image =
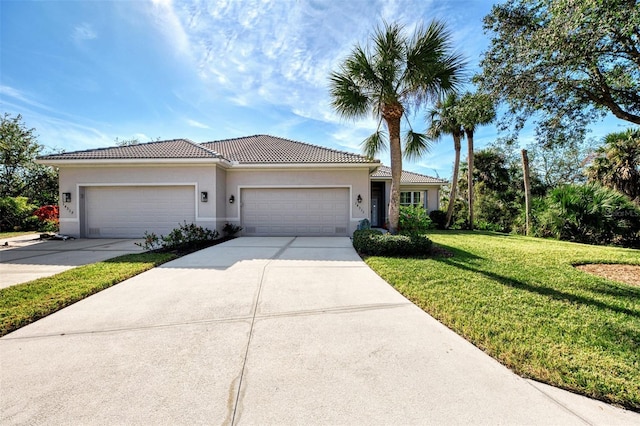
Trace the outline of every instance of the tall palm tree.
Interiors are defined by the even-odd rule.
[[[427,118],[428,125],[427,136],[432,140],[437,140],[446,134],[452,135],[454,143],[455,157],[453,174],[449,197],[449,202],[446,215],[446,228],[450,227],[453,214],[454,206],[457,195],[459,169],[460,165],[461,140],[464,135],[463,129],[455,114],[455,107],[457,106],[459,99],[455,93],[451,93],[437,102],[434,107],[428,111]]]
[[[488,94],[467,92],[461,99],[455,110],[455,114],[462,125],[465,133],[468,145],[468,225],[469,229],[474,229],[474,212],[473,207],[474,203],[473,182],[474,160],[474,133],[477,126],[489,124],[494,120],[496,115],[493,100]]]
[[[402,25],[385,23],[375,30],[370,45],[363,47],[358,44],[341,65],[339,71],[330,73],[330,93],[334,109],[345,118],[356,119],[371,113],[379,120],[376,132],[363,141],[364,153],[371,158],[388,146],[390,150],[390,164],[392,171],[389,210],[389,231],[396,234],[399,220],[399,190],[402,167],[402,157],[415,158],[426,152],[430,143],[424,134],[416,133],[410,127],[406,134],[403,151],[400,134],[402,119],[411,107],[419,108],[442,93],[455,90],[460,83],[463,61],[460,55],[452,52],[450,45],[450,35],[442,23],[433,20],[427,27],[419,26],[411,37],[405,36]],[[380,128],[384,120],[389,139]]]

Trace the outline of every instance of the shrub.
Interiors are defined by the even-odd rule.
[[[403,234],[422,234],[432,228],[432,222],[427,212],[423,207],[407,206],[400,206],[399,215],[399,231]]]
[[[427,236],[422,234],[400,235],[383,234],[379,231],[375,230],[356,230],[353,236],[353,247],[360,253],[366,255],[389,256],[416,256],[421,257],[431,253],[432,246],[432,242]]]
[[[30,230],[35,230],[37,226],[37,220],[29,220],[36,206],[29,204],[27,197],[4,197],[0,199],[0,231],[7,231]]]
[[[219,234],[216,230],[212,230],[184,222],[179,227],[174,229],[166,236],[162,235],[158,236],[154,233],[145,232],[143,243],[135,243],[146,250],[170,250],[191,247],[198,247],[218,238]]]
[[[38,218],[39,222],[38,226],[38,230],[42,232],[57,232],[59,228],[59,207],[55,205],[47,205],[39,208],[32,214]]]
[[[446,223],[446,212],[445,212],[441,210],[434,210],[429,213],[429,216],[435,227],[440,230],[445,229]]]
[[[243,227],[234,224],[228,223],[226,223],[223,228],[222,230],[225,234],[225,235],[230,237],[234,236],[241,231],[242,231]]]

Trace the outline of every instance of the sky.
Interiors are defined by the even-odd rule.
[[[48,1],[0,0],[0,113],[21,114],[27,127],[36,129],[39,142],[49,150],[71,151],[114,146],[117,140],[137,139],[141,142],[179,138],[202,142],[261,134],[266,134],[361,154],[361,142],[375,130],[377,123],[372,116],[356,121],[345,121],[331,109],[329,94],[329,76],[348,55],[356,43],[366,44],[376,26],[383,22],[401,22],[409,32],[418,25],[436,19],[443,21],[451,34],[453,47],[467,59],[467,75],[477,72],[482,53],[488,46],[489,36],[483,33],[482,18],[490,12],[493,1],[481,0],[196,0]],[[403,169],[449,179],[454,155],[451,139],[443,138],[421,159],[403,164]],[[498,138],[494,125],[478,128],[474,146],[479,150]],[[620,130],[621,122],[610,118],[593,126],[593,138]],[[416,131],[425,131],[424,111],[410,117]],[[523,145],[533,136],[527,128],[521,135]],[[381,162],[389,164],[388,151],[378,155]]]

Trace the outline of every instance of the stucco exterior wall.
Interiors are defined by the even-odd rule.
[[[226,220],[240,225],[242,204],[241,193],[242,188],[285,188],[318,187],[326,188],[335,187],[349,188],[350,209],[349,228],[352,233],[357,227],[358,222],[364,218],[369,218],[370,212],[370,194],[369,171],[368,167],[359,168],[331,168],[317,169],[307,168],[303,169],[271,168],[265,169],[233,168],[226,171]],[[233,194],[236,201],[232,204],[228,203],[228,199]],[[362,197],[362,203],[357,203],[358,195]]]
[[[217,165],[165,165],[96,166],[84,167],[59,166],[59,188],[60,194],[67,192],[71,193],[71,203],[60,202],[60,232],[64,234],[79,237],[81,233],[82,211],[84,210],[80,196],[82,188],[94,186],[190,186],[194,188],[194,201],[196,209],[196,224],[212,229],[216,228],[216,208],[218,201],[216,194]],[[208,192],[208,201],[204,202],[199,198],[202,191]]]

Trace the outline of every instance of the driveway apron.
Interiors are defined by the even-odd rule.
[[[369,425],[414,424],[640,424],[640,415],[520,378],[412,304],[367,267],[355,253],[348,238],[240,238],[191,254],[125,281],[0,339],[0,424],[301,424],[356,424]]]

